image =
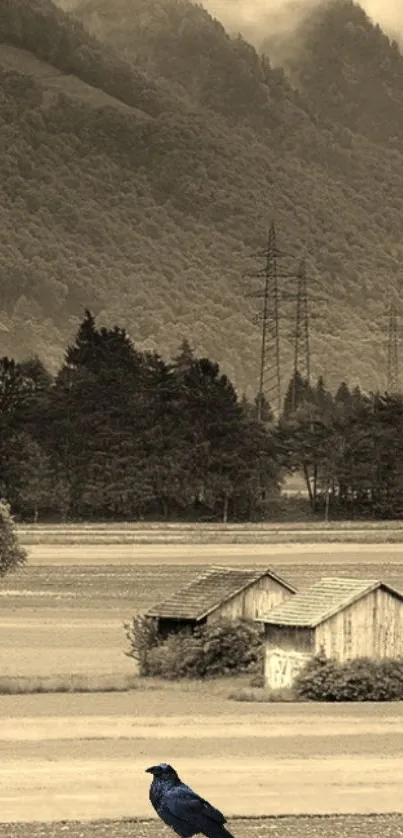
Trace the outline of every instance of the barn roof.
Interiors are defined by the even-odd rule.
[[[224,603],[261,579],[265,576],[269,576],[291,592],[295,593],[295,588],[280,577],[271,569],[263,568],[232,568],[215,566],[201,574],[185,586],[178,590],[166,600],[147,611],[147,616],[200,620],[218,608]]]
[[[375,580],[335,577],[324,577],[308,589],[297,594],[272,609],[267,615],[258,619],[267,624],[276,625],[314,628],[359,599],[374,590],[381,588],[403,601],[403,595],[383,582]]]

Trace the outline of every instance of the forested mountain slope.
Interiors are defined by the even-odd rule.
[[[403,58],[397,42],[388,38],[378,25],[373,25],[361,7],[350,0],[340,0],[327,7],[320,6],[308,15],[299,28],[293,54],[285,64],[292,78],[312,105],[319,117],[344,126],[349,130],[393,147],[403,148]]]
[[[342,378],[369,388],[384,384],[385,347],[382,339],[387,289],[398,291],[403,251],[400,232],[403,206],[403,152],[391,132],[397,130],[403,86],[399,69],[388,75],[392,105],[386,113],[379,93],[379,116],[348,120],[342,108],[318,107],[334,81],[319,65],[315,82],[312,41],[301,59],[300,78],[293,67],[293,83],[241,39],[230,39],[221,25],[198,6],[184,0],[85,0],[71,17],[46,0],[8,0],[0,6],[0,71],[0,253],[2,352],[18,358],[36,352],[54,369],[85,308],[90,306],[100,323],[125,325],[138,347],[156,348],[166,356],[174,354],[182,337],[188,337],[197,352],[217,360],[239,389],[252,395],[257,386],[260,339],[256,316],[258,302],[247,294],[260,287],[261,280],[247,277],[263,265],[257,254],[264,247],[270,220],[275,219],[279,247],[294,258],[284,261],[290,273],[305,253],[315,302],[311,339],[314,375],[324,372],[330,385]],[[383,62],[403,62],[399,52],[364,19],[369,42],[376,79]],[[292,319],[283,319],[284,379],[290,374]],[[352,4],[335,3],[345,15],[358,13]],[[42,69],[27,59],[26,52],[36,55]],[[351,108],[353,82],[345,108]],[[293,280],[280,280],[286,291]]]

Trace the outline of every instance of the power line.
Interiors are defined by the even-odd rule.
[[[386,391],[391,394],[396,394],[399,390],[398,348],[398,337],[397,314],[395,305],[391,302],[389,306],[388,319],[388,340],[387,363],[387,374]]]
[[[296,305],[282,315],[293,323],[290,338],[293,348],[293,357],[292,390],[292,405],[294,410],[297,405],[297,398],[298,380],[302,379],[309,387],[311,379],[310,325],[312,320],[318,320],[323,321],[323,314],[319,311],[311,311],[310,303],[319,304],[326,302],[323,298],[317,296],[312,299],[308,294],[308,282],[305,256],[300,261],[294,277],[293,290],[284,294],[284,299],[292,302]]]
[[[295,410],[296,404],[296,386],[298,372],[308,385],[310,384],[310,360],[309,327],[308,294],[307,288],[306,265],[304,257],[300,262],[297,277],[297,291],[296,310],[295,327],[293,393],[293,407]]]
[[[267,248],[258,255],[265,259],[265,266],[260,270],[251,276],[263,277],[263,289],[248,295],[262,299],[262,308],[258,318],[261,323],[261,344],[259,370],[259,384],[257,402],[257,416],[260,421],[262,414],[262,409],[266,393],[270,405],[276,408],[280,415],[281,409],[281,370],[280,347],[280,301],[279,278],[289,274],[279,274],[276,260],[287,255],[277,248],[276,234],[274,222],[272,222],[269,229]]]

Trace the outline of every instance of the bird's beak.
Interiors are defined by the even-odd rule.
[[[152,767],[145,769],[145,773],[147,773],[154,774],[155,768],[153,765]]]

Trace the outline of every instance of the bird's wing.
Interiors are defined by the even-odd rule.
[[[185,821],[196,823],[201,819],[207,818],[212,820],[219,824],[224,824],[226,820],[223,814],[209,803],[198,795],[189,787],[184,785],[174,787],[170,793],[166,795],[164,802],[173,815]]]

